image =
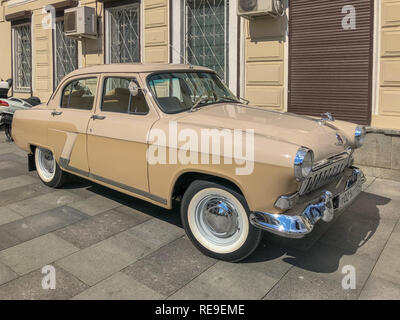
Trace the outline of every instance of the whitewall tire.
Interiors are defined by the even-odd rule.
[[[244,259],[256,249],[262,237],[262,231],[251,225],[249,221],[249,210],[243,195],[226,186],[203,180],[199,180],[192,183],[186,191],[182,200],[181,209],[181,216],[184,227],[188,236],[197,247],[205,254],[214,258],[229,261],[239,261]]]
[[[52,151],[43,148],[37,147],[35,150],[35,164],[38,175],[42,182],[47,185],[54,188],[61,187],[64,183],[66,179],[67,173],[63,172],[56,162]]]

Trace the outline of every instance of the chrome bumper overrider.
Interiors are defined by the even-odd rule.
[[[364,175],[360,169],[352,167],[352,176],[347,180],[343,191],[335,195],[333,195],[329,190],[322,191],[318,200],[310,202],[303,210],[296,215],[273,214],[266,212],[253,212],[250,216],[250,223],[256,227],[275,234],[290,238],[301,238],[310,233],[313,229],[315,224],[321,219],[326,222],[329,222],[333,219],[335,212],[342,210],[350,204],[358,195],[361,191],[361,186],[366,180]],[[344,205],[340,208],[340,196],[345,194],[351,187],[355,190],[351,199]]]

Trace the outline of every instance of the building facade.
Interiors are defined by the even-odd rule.
[[[142,62],[147,63],[190,63],[212,67],[235,93],[257,105],[271,109],[319,116],[323,112],[330,112],[337,118],[378,127],[400,129],[400,0],[303,0],[287,1],[286,15],[277,18],[265,17],[249,20],[237,16],[237,0],[80,0],[0,0],[0,38],[2,42],[0,53],[0,78],[13,78],[13,95],[21,97],[35,95],[46,101],[62,78],[71,71],[77,68],[106,63]],[[96,39],[75,40],[64,35],[64,10],[76,6],[88,6],[96,9],[98,21],[98,35]],[[50,19],[50,7],[54,12],[54,19]]]

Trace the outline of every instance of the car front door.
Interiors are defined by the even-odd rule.
[[[95,104],[96,94],[98,82],[98,76],[89,76],[73,79],[67,82],[60,90],[62,90],[60,95],[56,95],[56,99],[60,99],[53,105],[55,106],[50,112],[50,118],[48,130],[48,143],[54,154],[60,166],[65,169],[88,177],[89,171],[87,152],[87,142],[86,133],[89,120],[92,115]]]
[[[147,196],[149,192],[147,170],[147,134],[151,127],[159,118],[157,112],[148,106],[144,91],[140,90],[136,96],[131,95],[129,88],[133,84],[139,86],[138,76],[133,74],[126,75],[102,75],[101,81],[102,87],[101,95],[94,114],[89,122],[87,134],[88,140],[88,158],[91,177],[95,179],[142,196]]]

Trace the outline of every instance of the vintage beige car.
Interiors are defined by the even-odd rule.
[[[243,260],[256,249],[265,231],[292,238],[300,238],[310,233],[319,220],[330,222],[336,213],[348,206],[360,192],[365,179],[363,173],[353,166],[353,151],[362,145],[366,128],[348,122],[336,121],[329,113],[318,118],[273,111],[250,105],[233,95],[215,72],[207,68],[187,65],[109,64],[76,70],[63,79],[47,103],[15,113],[12,134],[16,145],[28,153],[29,170],[36,170],[41,180],[48,186],[60,187],[71,173],[168,209],[180,203],[182,222],[188,236],[200,251],[212,257],[229,261]]]

